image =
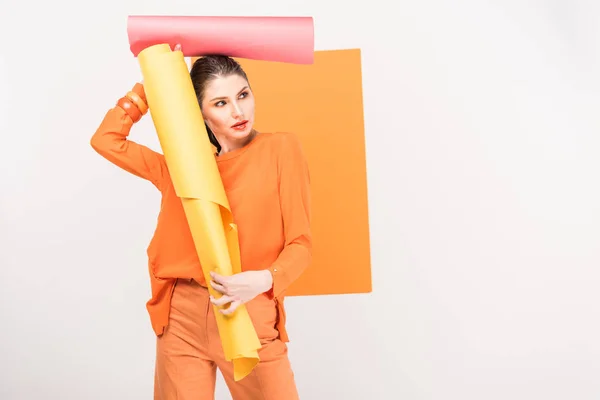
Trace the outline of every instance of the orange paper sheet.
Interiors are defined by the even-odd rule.
[[[237,230],[214,157],[199,105],[194,92],[187,65],[182,52],[173,52],[167,43],[149,47],[141,51],[138,56],[150,111],[177,195],[181,198],[206,281],[211,282],[209,272],[213,271],[226,276],[241,272],[241,266]],[[233,362],[235,380],[239,380],[248,375],[259,361],[258,352],[261,345],[246,308],[242,304],[232,316],[225,316],[215,308],[215,314],[224,352],[226,359]],[[218,299],[219,294],[209,285],[209,292]]]
[[[361,53],[359,49],[316,51],[314,64],[308,66],[243,59],[236,59],[246,71],[257,101],[256,116],[256,129],[263,132],[288,131],[297,134],[303,145],[311,173],[313,260],[311,265],[286,293],[286,296],[295,296],[368,293],[372,291],[365,138],[363,111]]]

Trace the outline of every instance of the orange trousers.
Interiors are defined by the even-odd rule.
[[[169,324],[162,335],[157,338],[154,396],[154,400],[214,400],[216,377],[216,368],[220,370],[231,394],[233,400],[298,400],[299,398],[292,369],[288,357],[287,345],[279,339],[279,335],[275,326],[277,318],[276,304],[265,295],[261,295],[245,304],[262,345],[259,351],[260,362],[249,375],[237,382],[234,381],[232,363],[225,360],[216,323],[212,304],[210,303],[208,290],[194,281],[178,279],[172,296]]]

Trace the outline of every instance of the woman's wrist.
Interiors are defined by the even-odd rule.
[[[124,96],[117,101],[117,106],[124,110],[134,123],[138,122],[142,118],[142,114],[138,107],[130,100]]]
[[[267,269],[263,271],[264,277],[264,285],[265,289],[262,293],[267,292],[271,290],[273,286],[273,276],[270,270]]]
[[[146,100],[145,92],[141,83],[136,83],[133,88],[117,101],[117,105],[125,111],[135,124],[137,122],[148,112],[148,106]]]
[[[142,115],[145,115],[148,110],[148,106],[144,100],[137,93],[133,91],[130,91],[124,96],[128,99],[139,109]]]

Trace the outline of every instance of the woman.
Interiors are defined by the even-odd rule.
[[[162,194],[161,208],[155,232],[148,249],[149,267],[152,296],[146,305],[157,337],[155,399],[201,400],[214,398],[216,368],[220,369],[234,400],[250,400],[259,399],[290,400],[299,399],[288,355],[283,302],[286,290],[303,272],[311,260],[309,170],[298,139],[290,133],[259,133],[253,128],[255,100],[246,74],[235,60],[224,56],[207,56],[199,59],[192,66],[190,74],[211,143],[216,147],[215,158],[238,229],[243,272],[230,276],[213,275],[210,282],[205,282],[181,201],[175,193],[163,155],[127,139],[131,128],[148,111],[142,84],[138,83],[109,110],[91,140],[92,147],[102,156],[123,169],[153,183]],[[229,314],[242,304],[246,306],[262,345],[259,351],[260,362],[250,374],[239,382],[234,382],[232,363],[225,361],[211,303],[220,307],[218,312]],[[211,297],[207,289],[208,284],[223,295],[217,300]]]

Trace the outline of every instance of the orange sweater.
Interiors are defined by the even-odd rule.
[[[269,269],[273,276],[273,286],[270,293],[277,305],[280,317],[277,327],[283,341],[289,341],[285,327],[285,313],[283,302],[286,289],[299,277],[311,261],[310,197],[308,167],[299,141],[295,135],[288,133],[260,133],[245,147],[215,157],[238,230],[242,270],[256,270]],[[157,335],[161,335],[169,320],[170,301],[176,278],[193,278],[202,285],[206,285],[181,201],[176,195],[163,155],[127,139],[134,121],[117,105],[108,111],[91,140],[91,146],[102,156],[124,170],[153,183],[162,195],[161,206],[156,229],[147,250],[152,297],[146,304],[153,329]]]

